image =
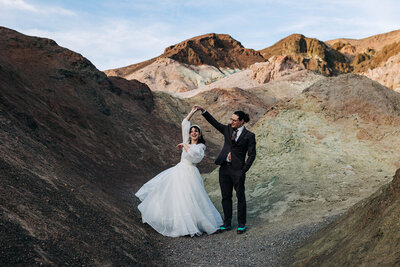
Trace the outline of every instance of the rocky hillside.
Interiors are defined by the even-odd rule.
[[[300,94],[289,100],[281,101],[269,109],[256,123],[251,129],[257,135],[257,157],[253,167],[249,170],[246,182],[249,219],[259,230],[258,234],[276,227],[280,229],[296,227],[317,223],[342,213],[354,204],[372,193],[379,187],[388,182],[396,169],[400,167],[397,155],[400,144],[400,94],[362,76],[351,74],[332,78],[320,78]],[[217,203],[220,196],[217,177],[218,173],[214,172],[206,176],[206,186],[211,196]]]
[[[275,44],[259,51],[244,48],[240,43],[228,35],[220,34],[208,34],[192,38],[167,48],[161,56],[136,64],[121,68],[104,71],[109,76],[119,76],[130,80],[135,79],[147,84],[154,91],[164,91],[174,93],[179,93],[212,87],[217,89],[219,80],[223,79],[227,80],[233,74],[243,71],[248,73],[250,69],[264,64],[273,66],[272,62],[281,61],[281,58],[297,63],[300,68],[304,68],[328,76],[353,72],[362,74],[392,89],[399,88],[400,82],[398,73],[400,64],[399,59],[400,30],[388,33],[374,36],[359,40],[351,39],[339,39],[323,42],[314,38],[308,38],[300,34],[293,34],[279,41]],[[255,84],[251,84],[244,86],[251,87]],[[241,82],[242,89],[245,82]]]
[[[337,39],[324,42],[298,34],[291,35],[281,40],[272,46],[259,51],[267,59],[273,55],[287,55],[301,65],[310,70],[313,70],[326,75],[334,75],[352,72],[362,74],[392,89],[400,87],[399,75],[397,75],[399,69],[399,65],[400,30],[399,30],[358,40],[354,39]]]
[[[122,75],[125,79],[132,80],[134,79],[147,84],[152,91],[161,91],[174,93],[175,92],[184,92],[196,89],[200,87],[205,86],[238,71],[239,70],[218,68],[210,65],[203,65],[197,66],[181,63],[169,58],[159,58],[151,64],[131,73],[126,75]]]
[[[328,76],[352,72],[362,74],[392,89],[400,88],[400,80],[398,73],[400,64],[399,59],[400,30],[358,40],[354,39],[336,39],[325,42],[299,34],[293,34],[279,41],[275,44],[259,51],[244,48],[240,43],[228,35],[224,34],[208,34],[192,38],[175,45],[166,48],[164,53],[158,57],[125,67],[104,71],[109,76],[119,76],[130,80],[135,79],[147,84],[154,91],[163,91],[175,93],[181,93],[212,86],[216,88],[215,83],[222,79],[230,79],[231,75],[242,71],[246,71],[253,66],[275,61],[279,58],[286,58],[297,63],[301,67]]]
[[[297,252],[295,266],[376,266],[380,265],[387,266],[395,266],[399,264],[399,255],[400,245],[398,241],[400,239],[399,228],[400,200],[400,169],[398,169],[392,180],[389,184],[382,186],[378,191],[368,198],[361,201],[351,208],[340,218],[321,231],[303,245]]]
[[[2,252],[0,256],[1,265],[30,265],[34,264],[57,265],[128,265],[155,264],[160,261],[150,236],[144,229],[134,210],[133,204],[120,200],[132,197],[120,195],[122,189],[132,193],[142,183],[160,170],[177,162],[180,156],[179,152],[171,153],[180,139],[179,127],[154,115],[154,96],[145,84],[120,78],[108,78],[81,55],[59,46],[52,40],[26,36],[6,28],[0,28],[0,176],[1,242]]]
[[[331,46],[336,50],[344,54],[352,64],[354,72],[362,74],[392,89],[400,88],[400,78],[398,74],[400,70],[400,62],[399,58],[400,52],[400,30],[399,30],[377,35],[362,39],[336,39],[325,42]]]
[[[357,39],[341,38],[337,39],[329,40],[324,43],[326,43],[334,48],[348,57],[352,60],[355,55],[363,53],[369,50],[380,51],[385,47],[392,44],[400,41],[400,30],[390,32],[376,35],[361,39]]]
[[[279,41],[272,46],[261,50],[260,51],[264,58],[268,59],[272,56],[281,55],[287,55],[299,64],[310,70],[316,71],[325,75],[336,75],[342,73],[346,73],[351,71],[351,67],[348,61],[344,55],[325,44],[325,43],[314,38],[308,38],[300,34],[293,34]]]
[[[230,35],[224,34],[218,34],[212,33],[189,39],[180,43],[169,47],[165,49],[163,56],[173,59],[177,61],[191,65],[204,65],[204,64],[220,68],[243,69],[257,62],[264,61],[260,53],[252,49],[247,49],[243,47],[241,43],[234,39]]]
[[[268,83],[292,74],[303,71],[304,68],[296,63],[287,56],[274,56],[265,62],[256,63],[252,65],[247,69],[226,76],[209,84],[201,86],[194,90],[177,94],[177,96],[185,98],[191,97],[205,91],[217,88],[233,88],[235,87],[243,89],[248,89],[263,86]]]
[[[397,54],[392,56],[385,61],[384,61],[375,68],[373,69],[368,69],[360,74],[362,74],[371,79],[377,81],[382,84],[400,93],[400,53]]]
[[[179,92],[184,92],[200,88],[248,67],[257,62],[264,62],[265,60],[260,53],[252,49],[246,49],[237,41],[228,35],[224,34],[207,34],[186,40],[178,44],[166,48],[164,53],[158,57],[144,62],[116,69],[104,71],[109,76],[118,76],[130,80],[135,79],[147,84],[154,91]]]
[[[177,96],[186,98],[214,88],[227,88],[238,87],[242,89],[246,89],[259,86],[298,71],[304,70],[304,67],[299,65],[287,56],[274,56],[265,62],[256,63],[252,65],[246,70],[238,71],[230,69],[219,69],[213,66],[206,65],[196,66],[184,64],[167,58],[159,59],[153,63],[129,75],[124,77],[130,80],[135,79],[147,84],[152,91],[162,91],[172,93]]]
[[[257,157],[246,178],[248,221],[247,225],[249,230],[244,236],[238,237],[234,231],[220,235],[209,236],[195,240],[184,238],[166,242],[169,246],[163,248],[163,255],[174,265],[183,265],[192,259],[195,264],[221,264],[234,265],[239,261],[248,266],[258,265],[287,266],[293,261],[293,248],[318,228],[342,214],[359,201],[369,196],[381,186],[389,182],[394,171],[400,167],[398,159],[400,142],[399,120],[400,94],[362,76],[349,74],[329,78],[306,70],[301,70],[261,85],[245,89],[237,88],[224,89],[214,88],[179,100],[201,102],[220,122],[227,122],[231,113],[230,108],[237,104],[250,113],[252,123],[246,126],[256,133],[257,141]],[[204,174],[206,189],[217,208],[222,211],[217,169],[209,174]],[[207,127],[207,122],[201,119],[197,122],[206,129],[206,136],[222,136]],[[232,226],[236,226],[235,213]],[[265,110],[265,114],[261,114],[260,110]],[[223,252],[215,254],[215,250]]]
[[[261,62],[265,61],[259,52],[252,49],[244,48],[241,43],[226,34],[219,34],[211,33],[192,38],[166,48],[163,54],[156,58],[158,59],[169,58],[181,63],[195,66],[206,65],[215,67],[219,69],[243,69],[257,62]],[[142,63],[136,64],[121,68],[104,71],[109,76],[118,76],[125,77],[152,63],[157,59],[153,59]]]
[[[157,110],[163,110],[163,114],[159,114],[160,117],[166,116],[172,118],[177,118],[173,111],[178,109],[183,106],[202,105],[211,113],[225,123],[230,123],[231,114],[237,110],[242,110],[250,114],[251,119],[248,125],[250,127],[256,123],[272,105],[284,99],[289,99],[300,94],[305,89],[324,77],[309,71],[303,69],[297,64],[285,57],[281,58],[271,59],[267,62],[254,64],[247,70],[233,74],[207,86],[191,91],[173,96],[160,92],[154,93],[157,97],[155,103],[161,107]],[[200,116],[196,116],[193,120],[202,126],[207,137],[213,143],[222,144],[222,136]],[[212,153],[213,157],[217,156]],[[177,119],[174,120],[179,123]]]

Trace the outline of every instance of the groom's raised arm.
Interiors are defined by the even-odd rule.
[[[223,134],[224,134],[224,131],[225,125],[222,124],[215,119],[208,111],[203,111],[205,112],[202,112],[203,117],[215,128],[220,132]]]

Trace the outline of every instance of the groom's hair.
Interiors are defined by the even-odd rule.
[[[200,134],[198,140],[198,144],[203,143],[201,144],[205,144],[206,142],[203,137],[203,136],[202,132],[200,128],[194,125],[190,127],[189,132],[190,133],[192,129],[192,128],[196,128]],[[189,136],[189,144],[191,144],[191,139]]]
[[[246,123],[250,121],[249,115],[246,113],[240,110],[239,111],[235,111],[234,114],[238,116],[239,120],[239,121],[244,120],[245,123],[246,121]]]

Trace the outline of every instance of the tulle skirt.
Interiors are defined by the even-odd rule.
[[[175,237],[187,235],[194,236],[204,233],[211,234],[218,230],[222,223],[222,219],[205,190],[203,181],[197,167],[189,162],[183,160],[177,165],[162,172],[141,187],[136,195],[142,202],[138,206],[142,216],[142,221],[153,227],[156,231],[165,236]]]

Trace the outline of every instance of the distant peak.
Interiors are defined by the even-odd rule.
[[[217,67],[239,69],[247,68],[249,66],[257,62],[263,62],[265,60],[260,53],[252,49],[244,48],[242,44],[227,34],[208,33],[188,39],[177,44],[167,47],[161,57],[168,57],[180,62],[192,65],[201,65],[205,64]]]

